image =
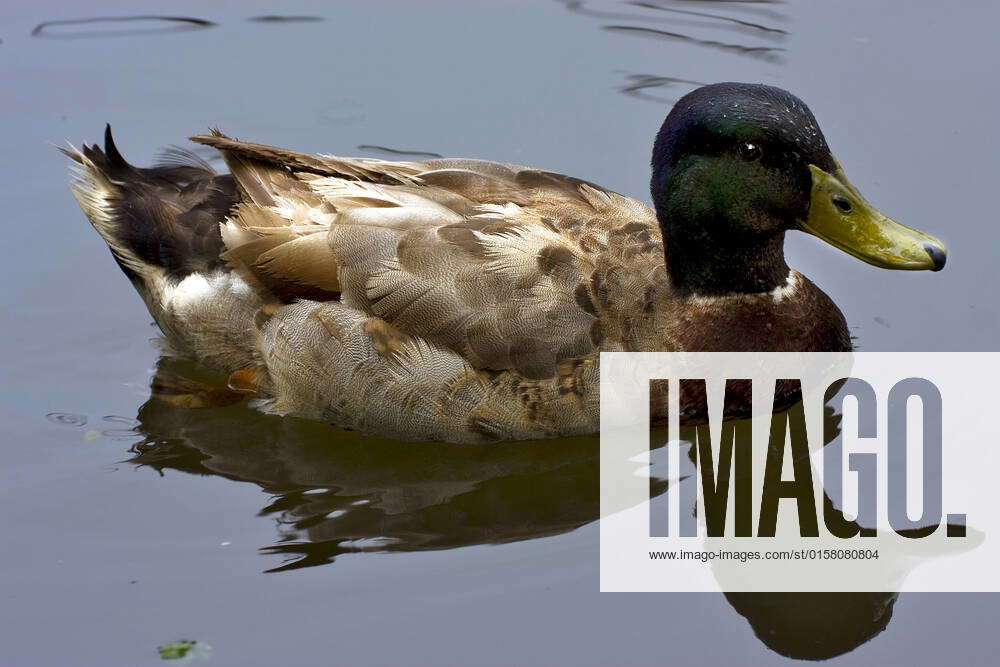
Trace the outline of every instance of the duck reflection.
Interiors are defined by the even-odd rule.
[[[898,594],[894,592],[727,592],[723,595],[736,611],[747,620],[759,640],[771,650],[785,657],[802,660],[825,660],[850,652],[877,636],[888,626]],[[695,431],[699,426],[681,426],[679,445],[686,450],[680,471],[672,477],[679,483],[696,483],[695,453]],[[824,446],[841,447],[842,416],[828,404],[824,407],[823,420]],[[715,574],[721,586],[727,577],[742,576],[741,567],[715,563]],[[653,456],[652,478],[670,476],[665,463],[666,455]],[[652,442],[666,442],[666,428],[658,427],[651,432]],[[799,430],[801,422],[791,420],[789,426],[795,432],[792,437],[805,439],[805,433]],[[823,503],[838,510],[842,509],[841,502],[833,500],[824,490]],[[732,545],[725,547],[716,542],[709,550],[735,549]],[[736,428],[750,426],[750,421],[744,421]],[[790,410],[800,408],[800,403],[792,406]]]
[[[757,637],[771,650],[785,657],[802,660],[824,660],[848,653],[881,633],[889,623],[898,594],[871,592],[840,592],[806,593],[785,592],[781,593],[726,593],[725,597],[737,612],[746,618]]]
[[[135,464],[252,482],[276,497],[260,514],[277,518],[280,539],[263,551],[284,555],[288,561],[270,571],[281,571],[329,563],[341,554],[365,551],[413,551],[509,542],[565,533],[599,518],[599,444],[597,436],[476,446],[435,443],[403,443],[371,437],[319,423],[264,415],[235,402],[242,397],[197,376],[198,369],[172,359],[161,360],[151,398],[139,409],[137,430],[143,439],[132,447]],[[657,495],[666,489],[665,481],[655,486]]]
[[[132,446],[133,464],[255,483],[274,498],[259,514],[276,518],[279,533],[274,544],[263,547],[262,552],[284,556],[285,562],[267,572],[278,572],[331,563],[342,554],[371,551],[403,552],[511,542],[566,533],[599,518],[599,442],[597,436],[470,446],[441,443],[398,443],[308,421],[264,415],[244,406],[240,397],[192,364],[164,357],[160,362],[150,398],[140,407],[136,429],[143,439]],[[783,656],[821,660],[848,652],[880,633],[890,620],[896,593],[726,593],[726,600],[749,622],[762,643]],[[652,476],[649,489],[653,498],[667,491],[666,480]],[[828,410],[827,420],[839,434],[839,416]]]

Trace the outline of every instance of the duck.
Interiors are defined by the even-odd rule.
[[[252,406],[266,413],[317,420],[396,440],[480,443],[588,434],[599,429],[600,353],[612,351],[851,351],[846,319],[828,295],[784,260],[784,239],[789,231],[811,234],[871,265],[894,270],[941,270],[947,257],[942,241],[884,216],[865,200],[833,156],[812,112],[797,96],[775,86],[731,82],[703,86],[682,97],[668,113],[653,141],[650,188],[652,206],[576,177],[519,165],[469,159],[398,161],[306,153],[230,138],[217,129],[190,139],[219,151],[230,173],[220,175],[195,153],[174,149],[151,168],[137,168],[123,159],[107,126],[103,144],[60,149],[73,161],[72,194],[161,329],[168,352],[225,374],[229,390],[250,396]]]

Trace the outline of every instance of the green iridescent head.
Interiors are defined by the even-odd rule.
[[[800,99],[782,89],[758,84],[722,83],[699,88],[678,101],[660,128],[653,150],[651,192],[667,247],[668,265],[676,282],[698,292],[761,292],[781,284],[788,276],[782,250],[785,231],[806,231],[869,263],[891,269],[940,270],[947,254],[941,241],[893,221],[873,208],[849,181],[832,154],[812,113]]]

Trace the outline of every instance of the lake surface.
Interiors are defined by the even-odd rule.
[[[417,151],[528,164],[566,172],[646,200],[651,139],[672,102],[702,81],[759,81],[786,87],[809,103],[852,181],[883,211],[948,243],[949,266],[939,274],[879,271],[800,234],[788,239],[788,259],[839,303],[862,350],[995,351],[1000,314],[996,274],[1000,235],[996,214],[999,4],[987,2],[730,2],[651,0],[647,2],[530,2],[200,3],[189,0],[80,3],[12,0],[0,7],[0,59],[5,91],[1,200],[5,206],[3,306],[4,436],[0,474],[0,663],[11,665],[161,665],[156,646],[189,638],[213,646],[206,665],[530,665],[779,664],[788,656],[835,657],[836,665],[995,664],[1000,595],[815,596],[808,598],[598,593],[596,438],[483,447],[399,444],[298,420],[265,417],[241,406],[201,410],[175,408],[150,395],[149,382],[160,360],[149,315],[68,193],[67,161],[48,144],[99,140],[105,122],[112,122],[120,150],[135,164],[148,165],[158,150],[214,125],[237,137],[309,151],[391,157],[394,151]],[[143,15],[192,17],[215,24],[153,21],[38,25],[48,21]],[[247,20],[277,14],[314,20]]]

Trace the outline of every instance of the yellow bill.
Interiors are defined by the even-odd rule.
[[[941,271],[945,264],[947,252],[942,242],[934,237],[896,222],[872,207],[849,181],[840,165],[836,164],[835,172],[829,173],[813,165],[809,166],[812,176],[811,202],[808,217],[802,224],[803,230],[870,264],[888,269]]]

